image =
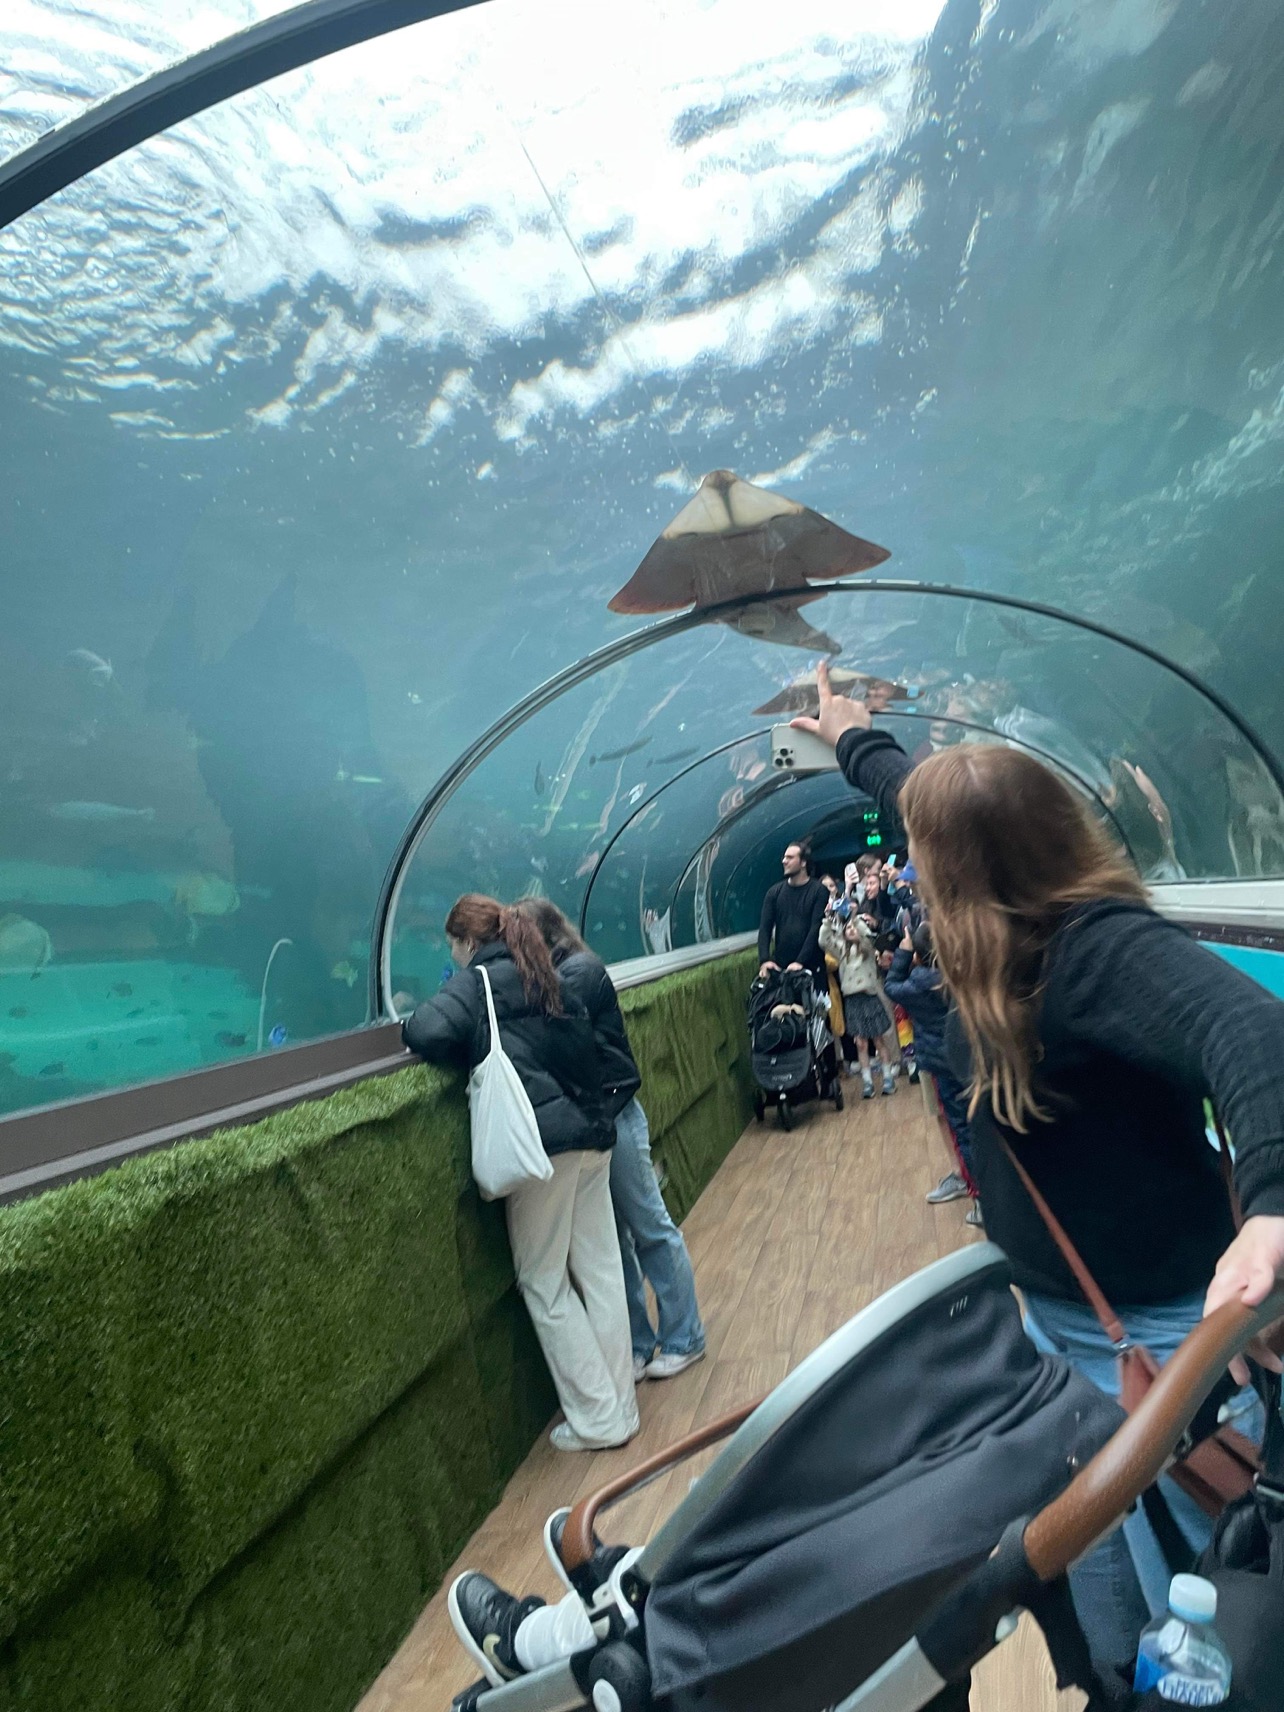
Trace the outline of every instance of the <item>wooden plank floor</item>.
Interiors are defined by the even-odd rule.
[[[467,1545],[444,1585],[463,1567],[482,1568],[508,1588],[557,1598],[562,1590],[542,1555],[541,1528],[547,1516],[692,1428],[766,1392],[821,1341],[888,1286],[978,1235],[964,1223],[966,1201],[930,1208],[923,1195],[945,1167],[941,1144],[919,1091],[903,1085],[892,1099],[853,1100],[843,1114],[812,1105],[794,1132],[752,1124],[692,1210],[685,1227],[707,1333],[708,1359],[674,1380],[639,1387],[642,1433],[622,1452],[568,1456],[541,1442],[512,1479],[500,1504]],[[477,1675],[451,1631],[443,1588],[429,1603],[397,1654],[363,1698],[357,1712],[446,1712],[453,1695]],[[972,1712],[1070,1712],[1084,1703],[1077,1693],[1057,1695],[1040,1635],[1027,1625],[976,1673]],[[607,1539],[641,1543],[676,1502],[712,1451],[611,1511],[601,1530]]]

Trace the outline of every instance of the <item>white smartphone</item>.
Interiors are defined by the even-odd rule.
[[[771,728],[772,765],[776,770],[804,773],[839,769],[834,749],[814,734],[783,724]]]

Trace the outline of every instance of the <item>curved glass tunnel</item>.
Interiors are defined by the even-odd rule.
[[[534,687],[640,623],[607,607],[706,470],[727,466],[891,549],[890,575],[1031,600],[1102,622],[1196,673],[1284,754],[1284,708],[1276,691],[1282,525],[1281,34],[1267,8],[1070,8],[1054,29],[1035,0],[858,8],[822,0],[781,11],[753,0],[658,8],[642,34],[604,43],[587,7],[496,3],[358,45],[200,112],[70,185],[0,232],[0,435],[5,455],[0,716],[0,1110],[43,1104],[354,1028],[369,1020],[368,971],[380,886],[420,806],[457,756]],[[775,785],[761,735],[674,775],[778,716],[757,714],[821,655],[904,687],[902,741],[1020,741],[1059,765],[1100,804],[1153,878],[1284,873],[1284,816],[1270,771],[1218,709],[1152,660],[1042,615],[919,593],[827,594],[797,613],[804,647],[709,623],[643,648],[533,715],[442,804],[407,869],[389,944],[392,991],[434,991],[444,963],[443,910],[462,888],[548,892],[611,958],[751,926],[781,841],[826,818],[845,789],[832,777]],[[30,7],[0,22],[4,62],[22,88],[0,115],[0,142],[17,151],[58,119],[207,43],[221,8],[115,14],[111,53],[78,6],[47,0],[37,60]],[[227,30],[284,8],[228,1]]]

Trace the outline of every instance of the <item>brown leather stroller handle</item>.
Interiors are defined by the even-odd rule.
[[[1194,1328],[1161,1369],[1142,1402],[1061,1495],[1030,1521],[1023,1536],[1027,1561],[1042,1581],[1052,1581],[1116,1524],[1163,1471],[1197,1411],[1232,1358],[1241,1353],[1256,1334],[1284,1313],[1284,1285],[1278,1286],[1256,1310],[1228,1302]]]
[[[734,1433],[759,1406],[762,1399],[757,1399],[700,1428],[613,1479],[575,1505],[567,1520],[561,1543],[561,1559],[568,1570],[574,1570],[589,1562],[594,1550],[593,1537],[595,1520],[601,1511],[685,1460]]]

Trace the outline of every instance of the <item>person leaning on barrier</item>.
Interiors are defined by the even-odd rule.
[[[1009,1146],[1044,1196],[1134,1340],[1165,1359],[1199,1318],[1229,1300],[1260,1304],[1284,1270],[1284,1004],[1151,908],[1143,882],[1082,804],[1051,770],[1015,748],[964,744],[934,754],[914,768],[890,734],[875,729],[865,705],[833,694],[821,665],[819,716],[792,722],[833,744],[846,780],[903,823],[930,913],[936,956],[952,1001],[946,1046],[960,1079],[970,1085],[971,1147],[987,1230],[1007,1254],[1026,1303],[1028,1333],[1039,1348],[1062,1355],[1105,1391],[1117,1392],[1116,1356],[1003,1149]],[[1109,1664],[1131,1659],[1141,1625],[1166,1599],[1166,1568],[1144,1515],[1134,1515],[1098,1549],[1075,1571],[1071,1586],[1095,1655]],[[1244,1221],[1238,1236],[1206,1131],[1205,1099],[1213,1101],[1235,1143],[1234,1177]],[[1168,1504],[1193,1548],[1206,1543],[1211,1524],[1167,1479]]]
[[[786,846],[782,859],[783,879],[770,888],[763,901],[758,940],[761,977],[784,968],[809,970],[815,978],[822,975],[824,966],[819,941],[820,926],[831,897],[822,882],[810,876],[810,847],[804,842],[794,841]]]
[[[541,1139],[553,1167],[551,1181],[531,1181],[506,1198],[505,1208],[517,1282],[553,1378],[566,1420],[552,1429],[551,1441],[558,1450],[583,1451],[620,1446],[638,1433],[639,1417],[631,1365],[628,1310],[609,1186],[610,1154],[616,1135],[603,1095],[603,1075],[590,1018],[568,982],[559,976],[536,924],[490,897],[469,893],[454,903],[445,924],[452,957],[460,969],[439,993],[418,1007],[402,1026],[406,1046],[429,1061],[476,1066],[491,1048],[487,1007],[478,965],[489,974],[501,1040],[531,1101]]]
[[[638,1098],[641,1082],[610,973],[557,906],[547,899],[526,899],[513,906],[540,930],[566,988],[585,1005],[593,1025],[602,1065],[607,1107],[616,1127],[616,1145],[611,1154],[610,1187],[620,1244],[631,1331],[634,1381],[670,1379],[705,1357],[705,1336],[697,1304],[694,1274],[684,1240],[666,1208],[652,1163],[647,1116]],[[659,1326],[651,1324],[646,1297],[648,1281],[655,1295]]]

